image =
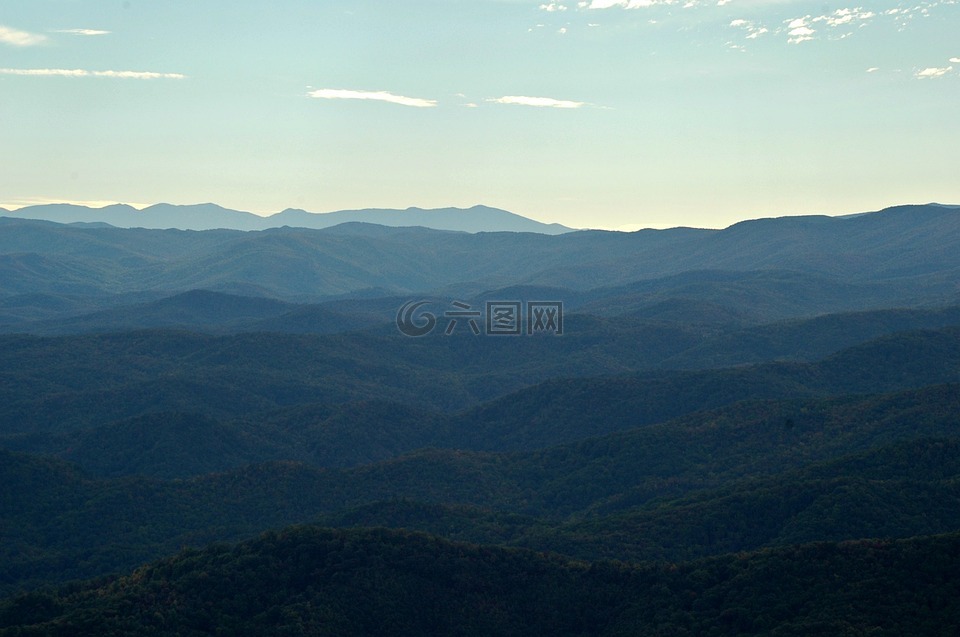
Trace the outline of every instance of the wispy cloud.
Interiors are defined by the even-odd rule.
[[[123,79],[185,79],[187,75],[176,73],[140,72],[136,71],[115,71],[109,70],[107,71],[95,71],[91,74],[97,77],[107,77]]]
[[[590,2],[582,1],[577,5],[581,8],[592,9],[606,9],[614,7],[620,7],[626,9],[634,9],[645,8],[657,5],[670,5],[677,4],[677,0],[591,0]]]
[[[51,31],[55,33],[61,33],[85,36],[98,36],[111,34],[111,31],[79,28],[73,29],[63,29]]]
[[[729,27],[740,28],[748,32],[746,36],[747,39],[757,39],[762,35],[768,33],[768,28],[758,25],[752,21],[744,19],[736,19],[729,23]]]
[[[953,70],[953,66],[948,66],[946,67],[929,67],[915,73],[915,77],[921,79],[927,79],[941,77]]]
[[[960,57],[953,57],[949,59],[949,63],[960,64]]]
[[[465,101],[460,105],[468,108],[478,108],[478,104],[472,101],[470,101],[467,95],[463,93],[457,93],[453,96]]]
[[[47,40],[46,36],[27,32],[0,25],[0,43],[15,46],[23,47],[39,45],[43,43]]]
[[[885,10],[876,9],[872,10],[860,6],[841,8],[819,14],[808,14],[801,17],[786,18],[779,21],[779,25],[772,21],[767,25],[745,18],[739,18],[731,21],[728,26],[746,31],[746,39],[755,39],[766,33],[773,35],[785,36],[788,43],[799,44],[815,40],[841,40],[847,38],[876,21],[895,21],[900,30],[905,30],[914,16],[931,16],[933,10],[941,4],[956,4],[958,0],[949,0],[945,2],[922,2],[912,7],[902,7]],[[785,7],[801,3],[788,0],[756,0],[749,4],[781,5]],[[718,2],[701,3],[703,7],[723,6]],[[726,2],[732,6],[738,6],[742,3]]]
[[[814,39],[815,30],[811,28],[808,21],[811,17],[807,16],[802,18],[797,18],[786,21],[787,23],[788,42],[792,44],[797,44]]]
[[[395,94],[385,91],[375,91],[340,89],[316,89],[308,92],[307,96],[312,98],[323,99],[365,100],[380,101],[401,105],[422,108],[436,107],[437,100],[409,97]]]
[[[157,79],[183,79],[188,76],[178,73],[164,73],[140,71],[116,71],[112,70],[100,71],[94,71],[82,69],[58,69],[54,68],[30,69],[0,68],[0,74],[5,75],[49,77],[99,77],[125,79],[140,79],[144,80]]]
[[[561,100],[544,97],[514,96],[505,96],[498,98],[491,98],[486,101],[501,104],[556,108],[573,109],[582,107],[586,103],[577,101]]]
[[[833,30],[838,29],[844,29],[844,34],[839,36],[842,39],[849,36],[851,32],[846,30],[856,25],[862,27],[878,15],[874,12],[859,7],[838,9],[832,12],[816,16],[809,15],[799,18],[790,19],[785,21],[786,26],[785,30],[790,44],[797,44],[815,39],[816,30],[823,27]]]
[[[831,27],[839,27],[869,20],[877,16],[875,12],[859,8],[847,8],[835,10],[832,14],[826,14],[815,19],[815,21],[822,21]]]

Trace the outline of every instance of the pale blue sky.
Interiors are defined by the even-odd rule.
[[[812,213],[843,214],[903,203],[960,203],[960,10],[957,0],[863,3],[779,0],[609,0],[550,2],[518,0],[288,1],[265,3],[190,0],[0,0],[0,208],[54,201],[148,204],[213,202],[266,215],[292,206],[316,212],[369,207],[496,206],[543,221],[579,227],[624,228],[688,226],[722,227],[744,218]]]

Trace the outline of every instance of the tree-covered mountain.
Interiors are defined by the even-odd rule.
[[[528,547],[591,559],[680,559],[826,538],[895,537],[952,531],[959,522],[957,441],[958,386],[942,386],[896,394],[850,399],[748,402],[667,422],[526,453],[484,453],[453,449],[418,450],[397,458],[347,468],[325,469],[300,462],[274,461],[196,476],[189,480],[161,480],[136,476],[105,478],[92,476],[63,461],[4,451],[0,455],[2,505],[7,526],[0,578],[9,590],[113,572],[171,552],[181,546],[239,539],[286,524],[321,520],[328,524],[403,526],[466,540]],[[182,471],[198,458],[216,456],[227,464],[242,444],[243,433],[181,421],[176,424],[187,454],[167,456]],[[153,457],[128,459],[163,468]]]
[[[763,219],[712,231],[685,228],[629,233],[460,232],[352,222],[323,229],[164,230],[0,218],[0,635],[109,634],[699,634],[955,634],[958,619],[952,580],[960,515],[960,250],[960,209],[929,204],[851,216]],[[563,303],[563,333],[488,334],[488,301]],[[175,225],[192,217],[260,223],[262,219],[211,207],[162,207],[139,212],[119,206],[104,213]],[[436,329],[419,339],[400,334],[405,321],[426,321],[430,312]],[[405,221],[444,211],[403,211]],[[310,213],[287,211],[276,217],[293,221]],[[417,318],[400,313],[417,302]]]
[[[203,290],[193,290],[158,299],[117,305],[87,313],[76,313],[69,317],[59,316],[51,317],[28,323],[13,323],[11,331],[39,334],[59,334],[124,331],[157,328],[167,328],[219,333],[250,329],[261,321],[279,317],[297,310],[297,305],[271,298],[234,295]],[[326,317],[316,317],[315,330],[322,333]],[[354,319],[349,328],[356,329],[365,325]],[[343,317],[341,324],[351,319]]]
[[[186,551],[143,567],[122,578],[18,597],[0,607],[0,635],[202,635],[220,632],[235,635],[412,635],[435,634],[482,635],[745,635],[877,634],[946,635],[960,628],[960,593],[955,576],[960,540],[955,534],[894,541],[825,542],[676,564],[627,565],[607,562],[585,563],[503,548],[453,543],[425,535],[383,530],[349,531],[296,527],[263,535],[243,544]]]
[[[757,272],[699,272],[634,283],[627,286],[598,288],[584,291],[544,286],[515,286],[486,290],[467,285],[468,293],[452,288],[418,298],[430,303],[426,309],[441,317],[454,308],[453,302],[463,302],[483,312],[488,301],[562,301],[565,313],[613,319],[627,326],[641,323],[690,327],[705,336],[723,333],[727,338],[704,349],[703,356],[720,347],[735,353],[740,345],[729,340],[742,338],[736,331],[769,324],[769,330],[794,331],[809,317],[837,316],[792,337],[794,346],[799,338],[814,342],[845,329],[845,340],[820,347],[821,355],[881,333],[956,324],[956,316],[942,307],[900,308],[902,289],[881,284],[845,284],[812,275],[773,270]],[[21,293],[0,297],[0,331],[51,335],[117,331],[166,327],[213,333],[261,332],[339,333],[393,325],[399,308],[412,298],[382,289],[362,290],[316,303],[289,303],[261,293],[235,294],[198,289],[180,293],[142,292],[107,295]],[[777,348],[770,335],[758,335],[752,347]],[[883,308],[856,312],[859,308]]]
[[[251,232],[223,230],[191,231],[83,227],[0,217],[1,294],[112,294],[142,290],[174,292],[200,288],[253,295],[274,295],[289,300],[310,300],[375,287],[403,293],[435,291],[452,285],[466,291],[479,284],[488,289],[520,284],[534,284],[583,290],[704,270],[787,270],[859,284],[883,282],[887,298],[897,298],[900,305],[955,302],[958,293],[951,283],[960,263],[955,246],[960,234],[960,212],[947,206],[902,206],[851,218],[812,217],[771,219],[740,223],[723,230],[674,229],[625,233],[586,231],[552,236],[530,233],[459,233],[421,228],[354,227],[351,223],[322,230],[280,228]]]
[[[578,349],[500,351],[501,356],[477,358],[471,367],[460,362],[471,350],[451,348],[451,339],[416,340],[420,353],[402,350],[411,339],[368,340],[272,335],[212,337],[181,333],[145,333],[48,339],[9,336],[4,349],[7,371],[0,417],[0,447],[56,455],[102,475],[188,476],[266,460],[295,460],[332,468],[383,460],[425,447],[487,451],[533,450],[648,425],[746,400],[815,398],[855,393],[885,392],[960,381],[960,336],[956,328],[898,333],[849,348],[814,363],[768,363],[730,368],[549,379],[573,371],[588,373],[604,353],[623,346],[612,336],[601,350],[589,341]],[[538,362],[543,383],[531,384],[530,358]],[[461,393],[468,388],[488,395]],[[461,343],[478,346],[467,337]]]

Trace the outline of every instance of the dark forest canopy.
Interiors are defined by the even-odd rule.
[[[960,212],[944,206],[907,206],[846,218],[811,217],[756,220],[721,230],[475,234],[352,223],[322,230],[283,228],[251,232],[150,230],[0,219],[0,635],[415,634],[698,635],[954,635],[960,622],[955,573],[960,552]],[[563,302],[563,333],[494,335],[461,319],[458,330],[415,338],[399,333],[397,310],[415,299],[445,323],[451,306],[481,311],[490,300]]]

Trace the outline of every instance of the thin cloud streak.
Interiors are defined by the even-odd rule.
[[[85,36],[94,36],[107,35],[113,32],[105,30],[89,29],[77,28],[75,29],[65,29],[55,30],[51,32]]]
[[[590,2],[580,2],[579,7],[589,9],[606,9],[614,7],[619,7],[625,9],[634,9],[647,8],[656,5],[669,5],[676,4],[678,0],[593,0]],[[690,2],[687,5],[693,6]]]
[[[559,100],[551,98],[541,97],[517,96],[504,96],[499,98],[493,98],[486,100],[489,102],[500,104],[556,108],[573,109],[582,107],[586,103],[567,100]]]
[[[406,106],[421,108],[428,108],[437,106],[437,100],[410,97],[398,95],[385,91],[374,91],[339,89],[317,89],[308,92],[306,96],[317,99],[336,99],[381,101]]]
[[[34,46],[42,44],[47,40],[46,36],[27,32],[0,25],[0,43],[7,44],[12,46],[23,47]]]
[[[187,75],[176,73],[165,73],[138,71],[116,71],[112,70],[102,71],[93,71],[82,69],[24,69],[0,68],[0,75],[47,77],[100,77],[124,79],[141,79],[145,80],[156,79],[185,79]]]

